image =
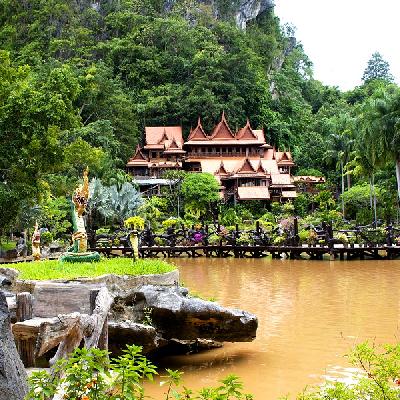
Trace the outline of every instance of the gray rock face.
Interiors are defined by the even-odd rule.
[[[11,331],[10,318],[6,298],[4,294],[0,290],[0,400],[23,400],[27,392],[27,376],[23,365],[16,348]]]
[[[248,21],[252,20],[264,12],[274,7],[274,0],[232,0],[230,6],[230,14],[232,14],[235,19],[237,24],[241,29],[245,29]],[[214,14],[217,18],[224,15],[225,11],[222,9],[221,4],[218,0],[197,0],[197,3],[211,6]],[[165,0],[164,6],[166,11],[170,11],[179,0]]]
[[[254,19],[259,15],[268,10],[273,8],[274,4],[273,0],[241,0],[240,5],[236,13],[235,19],[237,24],[241,29],[245,29],[247,22]]]
[[[142,346],[144,355],[154,350],[164,346],[168,343],[168,341],[160,337],[154,327],[130,321],[124,321],[122,322],[108,322],[109,334],[109,349],[114,355],[118,355],[127,344],[133,344]]]
[[[134,314],[146,309],[151,311],[151,320],[153,325],[163,338],[168,339],[173,338],[187,340],[200,338],[231,342],[244,341],[252,341],[255,337],[258,324],[257,317],[245,311],[225,308],[215,303],[195,298],[188,297],[187,289],[176,287],[163,287],[147,285],[135,290],[134,296],[127,297],[127,303],[131,305],[132,316],[124,315],[132,320],[138,318]]]

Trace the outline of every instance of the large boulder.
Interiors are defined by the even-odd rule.
[[[213,302],[207,301],[189,296],[187,289],[179,287],[164,287],[147,285],[135,290],[124,298],[116,299],[118,304],[117,310],[124,311],[124,319],[140,320],[140,314],[142,319],[147,317],[163,338],[168,339],[176,338],[177,339],[190,340],[199,338],[208,339],[224,342],[252,341],[255,337],[258,324],[257,317],[245,311],[225,308]]]
[[[28,390],[27,383],[27,375],[21,360],[17,351],[11,331],[10,316],[5,295],[0,290],[0,400],[23,400]]]

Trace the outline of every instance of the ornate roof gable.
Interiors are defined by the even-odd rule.
[[[195,129],[190,132],[188,139],[188,141],[193,140],[208,140],[208,138],[202,126],[200,116],[198,119],[198,123]]]
[[[262,165],[261,161],[260,159],[258,167],[256,172],[258,173],[265,174],[265,171]]]
[[[226,120],[224,112],[222,114],[221,121],[216,125],[210,138],[211,140],[216,139],[222,140],[227,139],[234,139],[235,137],[230,128]]]
[[[129,159],[129,161],[147,161],[147,159],[143,154],[139,145],[138,144],[134,155],[134,156]]]
[[[238,131],[236,135],[236,139],[241,140],[241,139],[252,140],[257,140],[258,138],[251,128],[249,120],[247,119],[246,125]]]
[[[168,145],[168,149],[180,149],[180,148],[177,143],[174,137],[173,139],[169,146]]]
[[[163,133],[163,134],[161,138],[158,142],[158,144],[164,144],[165,142],[165,141],[169,140],[168,136],[167,135],[165,127]]]
[[[229,174],[226,169],[222,160],[218,170],[216,172],[217,175],[227,175]]]
[[[238,169],[237,173],[255,173],[256,171],[250,162],[248,158],[246,158],[243,163],[241,167]]]

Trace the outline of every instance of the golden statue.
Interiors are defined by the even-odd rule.
[[[87,251],[87,235],[85,226],[84,215],[88,203],[89,195],[89,184],[88,175],[89,171],[87,166],[83,173],[83,184],[78,186],[75,190],[72,196],[72,220],[74,232],[72,235],[73,246],[59,258],[61,262],[94,262],[100,260],[100,253],[93,251]]]
[[[36,221],[35,225],[34,232],[33,232],[31,241],[32,243],[32,254],[35,261],[39,261],[41,257],[40,242],[40,231],[38,227],[38,223]]]
[[[73,224],[74,232],[72,236],[72,239],[74,243],[75,252],[83,253],[87,251],[87,235],[83,215],[85,211],[88,202],[89,194],[88,168],[87,166],[83,173],[83,184],[76,188],[72,197],[72,201],[74,205],[73,218]]]

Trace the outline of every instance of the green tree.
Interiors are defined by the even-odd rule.
[[[384,60],[379,52],[372,53],[373,54],[368,62],[366,69],[364,71],[362,79],[364,83],[366,83],[372,80],[381,79],[379,80],[384,80],[389,82],[393,82],[394,78],[390,72],[390,67],[388,61]]]
[[[182,192],[185,204],[185,209],[199,214],[199,216],[209,214],[214,215],[211,208],[214,204],[220,200],[219,193],[219,183],[213,175],[208,173],[199,173],[195,174],[187,174],[182,183]]]

